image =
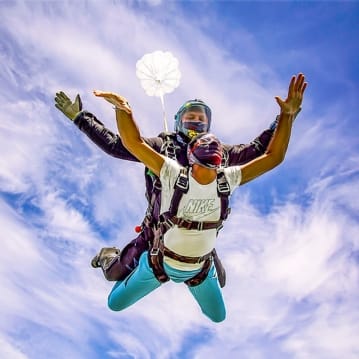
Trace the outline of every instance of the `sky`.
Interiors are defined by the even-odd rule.
[[[359,3],[347,1],[280,1],[276,2],[208,1],[4,1],[0,2],[0,220],[2,249],[0,253],[0,357],[8,359],[70,358],[75,359],[119,358],[123,359],[230,358],[257,359],[354,359],[359,357],[358,263],[359,205],[357,193],[359,182],[359,152],[357,108],[359,71]],[[210,105],[213,114],[212,131],[226,144],[248,143],[269,126],[279,112],[274,96],[285,98],[291,76],[303,72],[308,82],[300,114],[295,121],[286,159],[279,167],[237,190],[231,200],[232,213],[220,234],[216,247],[227,271],[227,283],[223,290],[227,313],[225,322],[213,323],[203,315],[185,285],[169,282],[125,311],[112,313],[107,306],[107,296],[114,283],[104,280],[101,270],[91,268],[90,260],[101,247],[122,246],[135,237],[134,227],[141,223],[146,206],[142,165],[117,159],[103,152],[54,106],[54,94],[62,89],[72,98],[80,93],[85,109],[96,115],[109,129],[116,132],[115,116],[110,104],[92,94],[93,89],[118,92],[129,100],[143,136],[156,136],[163,128],[160,98],[147,96],[136,76],[136,62],[145,54],[156,50],[169,51],[178,59],[181,76],[180,85],[164,99],[169,128],[173,127],[173,116],[182,103],[191,98],[200,98]]]

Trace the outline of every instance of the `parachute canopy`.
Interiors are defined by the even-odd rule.
[[[173,56],[171,52],[156,51],[144,55],[136,64],[136,75],[140,80],[141,84],[147,95],[152,96],[162,97],[164,94],[172,92],[176,88],[177,88],[180,82],[181,74],[179,68],[179,61]]]

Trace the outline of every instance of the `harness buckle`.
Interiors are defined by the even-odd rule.
[[[188,230],[191,230],[192,228],[192,221],[189,221],[182,218],[179,218],[178,223],[177,221],[177,226],[180,228],[184,228]]]
[[[176,155],[177,149],[180,149],[181,147],[177,145],[175,145],[174,141],[169,137],[171,136],[166,136],[166,138],[163,143],[160,150],[160,153],[163,153],[168,157],[172,159],[176,160]]]
[[[204,222],[200,222],[202,221],[198,222],[197,226],[197,230],[199,231],[202,231],[203,230],[203,226]]]
[[[171,218],[167,218],[165,222],[169,227],[170,228],[172,228],[175,224],[172,220]]]
[[[186,174],[180,173],[177,179],[176,184],[177,187],[185,191],[186,192],[188,191],[189,185],[188,176]]]
[[[156,256],[158,255],[160,250],[158,246],[157,248],[152,248],[150,252],[151,257],[152,256]]]
[[[153,189],[158,190],[156,191],[160,191],[162,190],[162,186],[160,181],[157,177],[153,182]]]
[[[223,182],[218,182],[218,192],[222,194],[226,194],[230,192],[230,187],[227,181]]]

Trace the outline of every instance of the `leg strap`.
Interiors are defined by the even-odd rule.
[[[210,258],[206,260],[203,265],[202,270],[193,277],[190,279],[185,281],[185,285],[186,283],[189,287],[193,287],[196,286],[200,284],[207,278],[210,268],[211,268],[212,260],[211,258]]]
[[[158,234],[160,233],[155,233],[154,240],[153,238],[153,243],[148,252],[148,260],[151,267],[155,275],[159,282],[164,283],[168,281],[169,279],[168,275],[165,272],[163,266],[163,245],[162,236]]]
[[[148,257],[149,263],[155,275],[159,282],[164,283],[170,279],[166,273],[163,266],[164,244],[161,236],[159,231],[155,231],[153,243],[148,252]],[[207,276],[213,261],[213,257],[211,256],[205,260],[203,265],[201,271],[191,278],[185,281],[184,283],[191,287],[196,286],[200,284],[204,281]]]

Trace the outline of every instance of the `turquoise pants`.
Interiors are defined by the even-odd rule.
[[[149,264],[147,251],[140,256],[139,264],[136,268],[125,280],[117,282],[110,293],[108,299],[108,305],[111,310],[116,311],[120,311],[130,306],[162,285],[155,276]],[[203,313],[214,322],[220,322],[225,319],[226,313],[223,297],[219,284],[215,267],[213,262],[207,277],[202,283],[197,286],[191,287],[187,287],[199,305]],[[201,270],[187,271],[178,270],[164,263],[164,268],[167,274],[174,282],[179,283],[191,278]]]

